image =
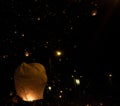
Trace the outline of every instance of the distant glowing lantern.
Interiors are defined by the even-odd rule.
[[[103,103],[101,102],[98,104],[101,106],[103,106]]]
[[[75,79],[75,83],[78,85],[80,85],[80,79]]]
[[[52,88],[50,85],[48,88],[51,92]]]
[[[86,106],[90,106],[88,103]]]
[[[59,57],[60,56],[62,55],[62,51],[57,50],[56,52],[55,50],[55,55]]]
[[[37,20],[40,21],[40,17],[38,17]]]
[[[15,87],[16,91],[18,96],[22,98],[22,100],[27,101],[32,101],[36,100],[43,99],[44,90],[47,82],[47,77],[45,68],[42,64],[36,63],[32,63],[26,64],[28,63],[22,63],[20,66],[19,65],[15,71],[14,77]]]
[[[92,16],[96,16],[97,14],[97,10],[95,9],[96,10],[92,10],[91,13]]]
[[[112,76],[112,74],[109,74],[110,79]]]
[[[31,54],[27,51],[25,53],[26,58],[27,57]]]
[[[59,95],[59,98],[62,98],[62,95]]]
[[[61,56],[62,54],[62,52],[60,51],[56,51],[56,56]]]

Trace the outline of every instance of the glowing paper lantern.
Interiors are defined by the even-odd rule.
[[[97,10],[95,9],[96,10],[92,10],[91,13],[92,16],[96,16],[97,14]]]
[[[22,63],[20,66],[19,65],[15,71],[14,77],[15,87],[16,91],[18,96],[20,97],[25,101],[32,101],[36,100],[43,99],[44,89],[46,85],[47,81],[47,77],[45,68],[42,64],[36,63],[32,63],[26,64],[28,63]]]

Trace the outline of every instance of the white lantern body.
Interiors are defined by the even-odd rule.
[[[18,66],[15,72],[14,77],[15,87],[17,95],[23,99],[25,101],[32,101],[36,100],[43,99],[44,91],[44,89],[46,85],[47,81],[47,77],[45,68],[42,64],[36,63],[32,63],[26,64],[28,63],[23,63],[19,66]]]

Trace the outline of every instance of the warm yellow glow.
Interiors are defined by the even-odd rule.
[[[62,52],[60,51],[56,51],[56,55],[59,56],[63,55],[62,54]]]
[[[50,85],[48,88],[51,92],[52,88]]]
[[[92,16],[96,16],[97,14],[97,10],[92,10],[91,14]]]
[[[25,53],[26,58],[27,57],[31,54],[27,51]]]
[[[39,100],[44,98],[43,93],[44,95],[44,89],[46,85],[47,81],[47,77],[45,68],[42,64],[38,63],[30,63],[28,64],[24,62],[19,66],[18,66],[15,72],[14,76],[15,88],[17,95],[21,98],[22,98],[23,101],[32,101]]]
[[[62,91],[61,89],[60,93],[64,92]]]
[[[62,98],[62,95],[59,95],[59,98]]]
[[[75,79],[75,83],[78,85],[80,85],[80,79]]]
[[[35,99],[31,96],[27,96],[27,101],[33,101]]]
[[[112,74],[109,74],[109,77],[112,77]]]
[[[25,101],[31,101],[31,102],[37,99],[31,94],[27,94],[29,95],[24,95],[22,99]]]

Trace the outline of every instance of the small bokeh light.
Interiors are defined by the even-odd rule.
[[[30,53],[27,51],[25,51],[25,56],[28,57],[29,57]]]
[[[111,72],[108,76],[111,78],[112,76]]]
[[[75,79],[75,81],[76,85],[80,85],[80,79]]]
[[[52,89],[52,87],[50,86],[48,86],[48,90],[51,91]]]
[[[57,50],[56,52],[56,56],[61,56],[62,55],[62,51]]]
[[[59,95],[59,98],[62,98],[62,95]]]
[[[92,16],[96,16],[97,14],[97,10],[95,9],[96,10],[92,10],[91,13]]]

